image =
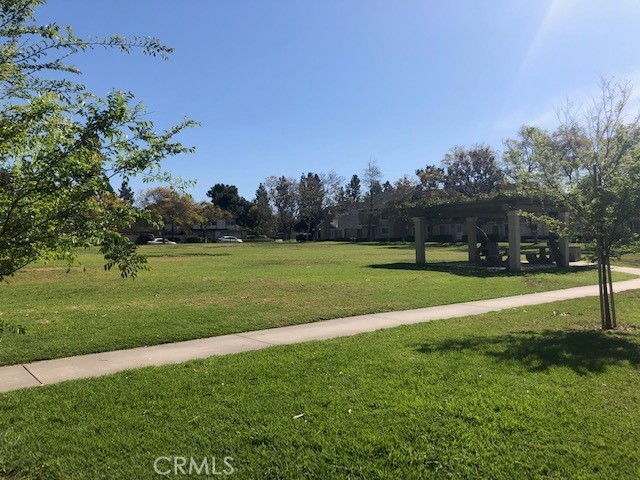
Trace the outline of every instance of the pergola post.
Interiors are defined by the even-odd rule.
[[[556,265],[559,267],[570,267],[569,256],[569,238],[565,236],[558,237],[558,243],[560,258]],[[569,217],[569,213],[565,211],[558,213],[559,221],[564,225],[568,224]]]
[[[521,261],[520,238],[521,238],[520,231],[520,218],[521,210],[510,210],[507,212],[508,220],[509,253],[509,270],[513,272],[517,272],[521,271]]]
[[[423,217],[414,217],[415,243],[416,264],[420,265],[424,265],[426,262],[425,241],[426,233],[426,219]]]
[[[468,242],[468,258],[469,262],[475,264],[477,259],[477,217],[466,217],[466,223]]]

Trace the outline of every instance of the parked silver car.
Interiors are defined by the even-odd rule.
[[[217,242],[222,243],[242,243],[244,242],[240,239],[236,237],[232,236],[223,236],[216,239]]]
[[[148,245],[175,245],[178,243],[162,238],[156,238],[152,240],[147,242]]]

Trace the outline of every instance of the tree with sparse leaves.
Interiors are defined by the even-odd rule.
[[[548,210],[567,210],[570,215],[569,224],[560,222],[554,216],[546,215],[540,216],[552,229],[566,236],[577,236],[591,245],[598,267],[602,329],[616,328],[617,321],[611,274],[611,258],[629,249],[638,250],[638,235],[631,230],[631,223],[640,214],[640,119],[637,114],[630,115],[631,84],[624,81],[602,80],[599,94],[586,109],[576,110],[570,105],[560,110],[560,123],[557,129],[551,132],[532,126],[522,127],[517,138],[506,141],[505,159],[510,167],[508,171],[519,192],[544,199]]]
[[[157,131],[142,105],[135,103],[131,93],[114,91],[104,98],[95,96],[71,77],[81,72],[68,61],[75,54],[99,47],[111,48],[124,52],[140,49],[147,54],[166,58],[173,50],[152,38],[125,38],[118,36],[103,38],[83,38],[75,36],[70,28],[63,28],[56,24],[39,24],[35,18],[35,10],[42,2],[38,0],[1,0],[0,5],[0,279],[41,258],[54,257],[72,261],[78,248],[99,245],[106,259],[105,268],[118,267],[123,276],[133,276],[146,265],[146,259],[136,251],[136,246],[118,232],[139,220],[149,220],[147,213],[119,199],[110,184],[110,179],[141,177],[145,181],[170,179],[161,169],[161,160],[190,150],[174,140],[175,135],[194,122],[185,121],[163,132]]]
[[[370,159],[363,172],[363,181],[366,189],[364,196],[364,201],[366,206],[364,215],[367,226],[367,239],[373,239],[373,232],[379,216],[381,207],[381,203],[382,185],[381,186],[382,173],[377,164],[376,160]]]

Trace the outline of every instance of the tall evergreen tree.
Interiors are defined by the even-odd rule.
[[[359,202],[361,198],[361,183],[360,179],[357,174],[354,174],[349,182],[345,188],[345,194],[346,200],[354,204]]]
[[[126,178],[122,183],[119,190],[119,198],[125,201],[131,205],[134,203],[134,192],[130,187]]]
[[[255,225],[254,230],[256,234],[269,236],[274,233],[275,225],[275,219],[269,198],[269,194],[264,184],[260,183],[256,193],[253,209],[255,210]]]
[[[315,173],[310,172],[306,175],[302,174],[298,187],[298,210],[301,221],[305,223],[308,237],[312,231],[314,231],[323,218],[323,210],[326,192],[325,187],[319,175]]]
[[[206,194],[210,198],[212,203],[228,213],[231,216],[236,218],[241,225],[253,229],[255,220],[249,212],[253,204],[240,195],[236,186],[219,183],[209,189]]]

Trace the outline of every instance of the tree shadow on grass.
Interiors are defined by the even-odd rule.
[[[378,269],[403,270],[416,271],[431,271],[449,273],[461,276],[476,277],[484,278],[495,277],[526,276],[541,273],[570,274],[593,269],[595,267],[589,266],[572,266],[568,268],[558,268],[553,265],[541,265],[531,266],[524,264],[522,272],[510,272],[504,267],[481,267],[473,265],[465,261],[453,261],[451,262],[437,262],[421,265],[409,262],[400,262],[385,264],[374,264],[368,265],[369,268]]]
[[[553,367],[566,367],[581,375],[606,372],[607,367],[628,364],[635,368],[640,368],[640,338],[637,334],[595,331],[548,331],[539,332],[526,332],[496,337],[485,337],[477,336],[418,346],[418,351],[425,353],[456,351],[468,351],[482,353],[499,361],[520,364],[530,371],[543,372]]]

